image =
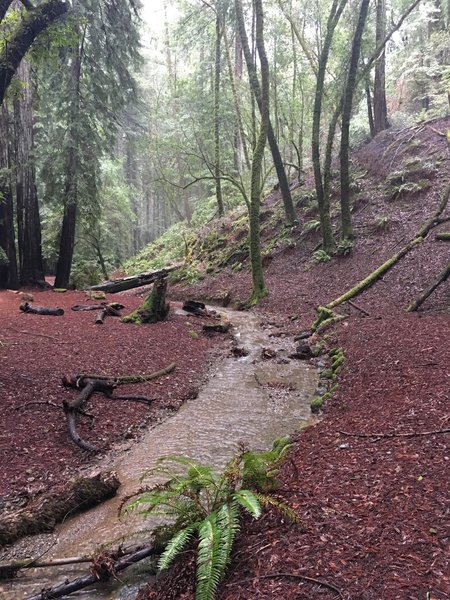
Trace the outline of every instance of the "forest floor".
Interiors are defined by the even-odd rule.
[[[271,510],[257,521],[244,521],[226,580],[220,586],[219,600],[269,599],[436,600],[450,599],[450,560],[449,433],[441,433],[450,427],[450,280],[441,286],[416,313],[405,313],[405,307],[449,262],[450,244],[436,241],[433,232],[375,284],[354,300],[362,311],[347,304],[338,309],[349,317],[329,331],[328,345],[343,347],[345,361],[337,379],[338,388],[326,405],[320,423],[294,436],[293,448],[280,473],[278,497],[296,509],[302,522],[291,524]],[[83,292],[36,292],[35,304],[63,306],[65,317],[47,317],[19,313],[19,296],[7,290],[0,293],[1,400],[4,426],[0,435],[0,502],[2,510],[22,502],[69,477],[88,457],[68,440],[63,411],[49,404],[31,404],[40,401],[55,402],[74,393],[59,386],[62,375],[86,371],[118,374],[149,373],[176,361],[177,371],[157,381],[130,386],[123,392],[145,394],[155,398],[155,412],[136,403],[119,403],[111,412],[111,401],[97,396],[88,407],[96,417],[93,429],[84,429],[85,436],[105,448],[121,437],[138,435],[139,427],[168,410],[176,410],[185,398],[194,394],[211,349],[217,341],[200,336],[202,321],[171,314],[167,322],[143,328],[126,326],[111,317],[103,327],[92,324],[95,313],[70,311],[71,305],[87,302]],[[317,305],[323,305],[351,287],[406,244],[439,204],[441,194],[450,181],[449,154],[445,133],[448,120],[402,132],[386,132],[359,150],[356,165],[364,173],[353,215],[357,237],[351,253],[305,269],[320,236],[317,232],[293,246],[273,251],[265,271],[269,294],[256,309],[265,322],[291,338],[311,325]],[[173,297],[202,299],[229,296],[232,302],[249,298],[251,281],[247,268],[235,273],[231,269],[193,286],[172,288]],[[420,192],[386,196],[386,177],[412,156],[441,165],[430,173],[430,187]],[[193,559],[189,551],[180,565],[139,596],[142,600],[194,599]],[[140,300],[131,292],[120,299],[131,310]],[[280,200],[275,192],[262,205],[266,210]],[[299,221],[308,220],[300,210]],[[449,230],[448,222],[438,229]]]

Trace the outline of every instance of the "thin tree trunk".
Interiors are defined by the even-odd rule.
[[[350,201],[349,156],[349,135],[353,98],[357,80],[357,72],[363,33],[368,12],[369,0],[362,0],[357,24],[353,40],[350,62],[346,86],[343,100],[341,141],[340,158],[341,180],[341,235],[343,239],[351,239],[353,235],[351,218]]]
[[[385,51],[384,48],[375,64],[374,86],[373,101],[373,111],[374,129],[375,135],[380,132],[388,128],[387,110],[385,86]],[[377,0],[376,11],[376,48],[382,41],[386,34],[386,5],[385,0]]]
[[[333,237],[330,212],[329,199],[324,193],[320,155],[320,129],[325,76],[330,51],[335,29],[338,23],[347,1],[348,0],[333,0],[333,2],[327,24],[327,30],[322,49],[320,55],[318,68],[313,113],[312,142],[312,157],[315,181],[316,194],[319,207],[319,211],[322,235],[323,249],[329,253],[333,252],[335,245]]]
[[[214,170],[216,193],[216,199],[218,207],[218,212],[220,218],[224,213],[224,209],[221,185],[221,164],[220,141],[220,92],[221,70],[221,49],[222,27],[220,11],[219,5],[216,5],[216,10],[215,29],[216,33],[215,40],[215,59],[214,82],[214,147],[215,161]]]
[[[268,140],[279,182],[283,200],[285,213],[288,223],[292,224],[296,222],[296,216],[291,194],[282,159],[272,126],[269,117],[268,134]],[[236,0],[235,3],[237,21],[244,55],[247,67],[251,87],[261,114],[262,108],[262,97],[261,86],[258,78],[256,69],[253,63],[248,41],[243,13],[242,5],[240,1]]]
[[[251,178],[251,192],[249,222],[250,230],[250,255],[252,271],[252,282],[253,286],[251,299],[251,303],[255,303],[268,293],[265,287],[261,256],[260,233],[260,224],[259,220],[260,210],[262,165],[269,126],[269,65],[265,51],[264,38],[264,18],[262,0],[255,0],[256,28],[256,42],[261,68],[261,90],[260,101],[261,119],[259,135],[253,156]],[[240,4],[240,0],[236,0],[236,4]]]
[[[365,82],[365,88],[367,107],[369,126],[370,130],[370,134],[372,138],[376,135],[375,127],[373,110],[371,92],[370,86],[370,82],[368,77],[366,77]]]

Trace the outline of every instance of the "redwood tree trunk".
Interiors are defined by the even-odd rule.
[[[35,178],[35,169],[32,158],[34,145],[33,132],[33,94],[34,88],[32,80],[30,64],[24,58],[17,71],[17,76],[21,81],[25,82],[20,99],[14,102],[16,185],[16,200],[20,278],[21,286],[44,280],[41,240],[41,226]]]
[[[385,87],[385,51],[383,50],[375,64],[374,88],[373,99],[373,119],[374,133],[376,134],[388,128],[387,109]],[[376,48],[383,41],[386,35],[386,7],[385,0],[377,0],[376,13]]]
[[[16,254],[14,224],[14,220],[13,201],[10,176],[9,139],[9,115],[6,106],[3,105],[0,109],[0,192],[2,196],[2,201],[0,201],[0,248],[2,251],[0,257],[0,288],[19,288]]]
[[[77,215],[78,190],[79,149],[78,122],[79,118],[80,102],[81,59],[82,52],[80,42],[73,51],[71,71],[71,99],[69,133],[70,141],[67,153],[64,214],[61,233],[59,255],[56,272],[55,287],[60,288],[68,288],[75,242],[75,235]]]

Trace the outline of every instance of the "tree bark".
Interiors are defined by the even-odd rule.
[[[65,203],[59,250],[59,256],[56,270],[55,287],[60,288],[68,288],[75,242],[75,234],[77,217],[78,201],[79,142],[78,128],[79,124],[80,100],[81,65],[82,57],[82,43],[78,42],[73,51],[71,70],[71,90],[69,128],[69,144],[66,161]],[[74,2],[74,11],[76,14],[76,2]]]
[[[223,217],[224,211],[221,182],[221,163],[220,140],[220,93],[221,71],[221,54],[222,24],[220,4],[216,1],[215,30],[215,57],[214,80],[214,153],[215,159],[214,170],[216,194],[216,199],[218,207],[218,215]]]
[[[144,301],[138,308],[129,315],[122,318],[122,322],[127,323],[134,323],[138,324],[149,323],[153,323],[165,320],[169,311],[169,304],[166,300],[167,282],[167,277],[158,277],[153,285],[153,288]]]
[[[23,59],[17,71],[17,77],[24,82],[20,99],[15,100],[14,104],[16,184],[16,205],[20,275],[21,286],[31,285],[37,281],[44,281],[44,272],[42,256],[41,235],[41,226],[37,193],[35,181],[35,169],[32,158],[34,149],[33,120],[33,97],[34,87],[31,75],[31,68],[29,62]]]
[[[269,65],[265,51],[264,38],[264,17],[262,0],[255,0],[256,30],[256,42],[261,68],[261,86],[260,105],[261,117],[260,130],[252,160],[250,209],[249,214],[250,257],[252,273],[252,292],[250,303],[254,304],[267,294],[267,290],[265,286],[261,254],[260,231],[260,223],[259,219],[260,213],[262,165],[269,126]]]
[[[325,77],[326,69],[332,42],[335,30],[346,4],[347,0],[333,0],[333,2],[328,19],[326,33],[321,53],[319,59],[313,113],[312,142],[312,157],[314,173],[316,193],[319,207],[319,216],[321,225],[323,248],[327,253],[332,253],[335,247],[331,223],[329,197],[324,192],[324,183],[322,177],[322,173],[320,155],[320,129]]]
[[[9,140],[10,140],[9,114],[6,105],[0,106],[0,192],[2,196],[2,200],[0,203],[0,249],[2,250],[0,258],[0,288],[10,288],[17,289],[19,286],[16,251],[14,225],[14,217],[13,198],[11,184],[11,166]]]
[[[387,115],[387,109],[385,85],[385,50],[384,47],[375,64],[373,103],[373,121],[375,135],[388,128],[389,126]],[[376,46],[377,48],[385,37],[386,33],[386,0],[377,0],[376,11]]]
[[[362,38],[368,12],[369,0],[362,0],[357,24],[353,40],[350,62],[346,86],[344,94],[342,113],[340,162],[341,194],[341,237],[344,239],[351,239],[353,235],[350,204],[350,186],[349,163],[349,146],[350,124],[354,93],[357,81],[357,74]]]
[[[5,45],[0,62],[0,104],[2,104],[7,90],[15,73],[18,68],[21,61],[34,42],[37,37],[55,21],[69,11],[70,4],[62,0],[48,0],[42,4],[26,12],[12,39]],[[7,11],[13,0],[7,0],[0,3],[0,23],[3,19]]]
[[[286,218],[289,224],[294,224],[296,221],[296,215],[283,162],[275,136],[269,117],[268,131],[267,136],[274,164],[278,178],[283,201]],[[246,31],[242,5],[241,1],[235,0],[236,15],[241,42],[249,76],[250,84],[252,91],[261,113],[262,113],[262,107],[261,86],[257,74],[256,68],[253,62],[250,50]]]

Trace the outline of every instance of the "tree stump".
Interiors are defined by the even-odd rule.
[[[129,315],[122,318],[122,322],[127,323],[135,323],[139,324],[148,323],[154,323],[165,320],[169,311],[170,305],[166,301],[167,281],[167,277],[161,277],[156,280],[151,291],[141,305]]]

